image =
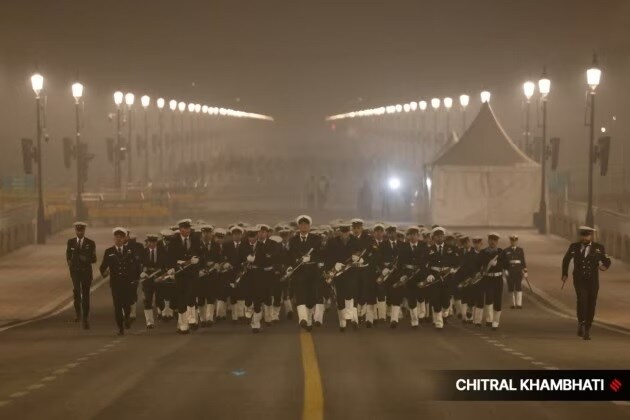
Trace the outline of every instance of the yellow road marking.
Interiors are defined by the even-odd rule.
[[[302,358],[302,362],[304,374],[304,402],[302,420],[323,420],[323,411],[324,405],[323,392],[320,373],[313,339],[311,334],[301,331],[300,338]]]

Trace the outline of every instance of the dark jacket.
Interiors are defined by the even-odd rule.
[[[327,243],[324,252],[324,261],[326,270],[329,270],[338,262],[346,264],[353,254],[358,254],[363,251],[363,249],[357,238],[351,235],[345,245],[340,237],[331,238]]]
[[[109,269],[110,285],[113,287],[120,285],[130,284],[138,279],[141,268],[141,256],[136,253],[129,245],[125,244],[122,248],[122,255],[118,254],[115,246],[106,249],[101,263],[99,268],[101,275],[104,275],[105,271]]]
[[[573,260],[574,264],[573,273],[573,279],[577,281],[583,281],[590,280],[599,281],[599,265],[609,268],[612,262],[606,253],[604,246],[598,243],[592,242],[590,248],[588,255],[584,257],[582,250],[583,243],[577,242],[570,245],[563,259],[562,266],[562,276],[568,276],[568,269],[570,261]]]
[[[66,259],[69,267],[72,274],[83,274],[92,276],[92,264],[96,263],[97,259],[96,254],[96,247],[95,242],[88,238],[84,237],[81,244],[80,250],[77,245],[77,238],[75,237],[67,240]]]

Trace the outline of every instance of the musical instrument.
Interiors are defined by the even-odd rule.
[[[294,267],[290,267],[286,270],[286,274],[279,280],[282,282],[287,281],[295,272],[298,269],[304,264],[305,264],[303,260],[302,260]],[[303,257],[308,256],[310,256],[314,249],[315,248],[311,248],[307,253],[303,255]]]
[[[342,263],[342,267],[337,271],[334,266],[331,270],[324,273],[324,279],[327,284],[332,283],[333,279],[343,274],[355,266],[356,263],[352,263],[354,255]],[[357,263],[367,251],[366,247],[358,256]]]
[[[385,283],[394,272],[398,270],[398,255],[390,265],[391,268],[387,268],[387,267],[384,269],[388,270],[386,274],[380,273],[376,280],[376,283],[380,285]]]

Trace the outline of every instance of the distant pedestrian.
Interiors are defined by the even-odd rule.
[[[90,307],[90,290],[93,277],[92,270],[92,266],[96,261],[96,249],[95,242],[85,236],[86,227],[86,223],[78,221],[74,223],[76,237],[67,240],[66,258],[70,273],[73,285],[73,294],[75,314],[74,322],[78,322],[82,319],[82,325],[84,329],[89,329],[89,323],[88,318]]]

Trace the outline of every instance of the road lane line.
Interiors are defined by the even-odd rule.
[[[68,369],[64,368],[60,368],[62,369],[58,369],[54,371],[53,370],[53,374],[57,375],[62,374],[68,372]]]
[[[324,404],[322,384],[321,379],[314,342],[311,334],[302,331],[300,334],[300,339],[302,358],[302,363],[304,374],[304,401],[302,419],[307,420],[323,420],[323,410]]]
[[[42,378],[42,381],[46,381],[46,382],[55,380],[56,378],[56,376],[49,376]]]
[[[38,384],[34,384],[28,387],[27,388],[27,389],[32,390],[36,390],[44,387],[45,385],[46,384],[36,383]]]
[[[1,401],[0,402],[0,407],[2,407],[8,405],[10,402],[11,401],[3,400]]]
[[[9,396],[11,398],[19,398],[28,394],[30,392],[26,391],[19,391],[14,393]]]

